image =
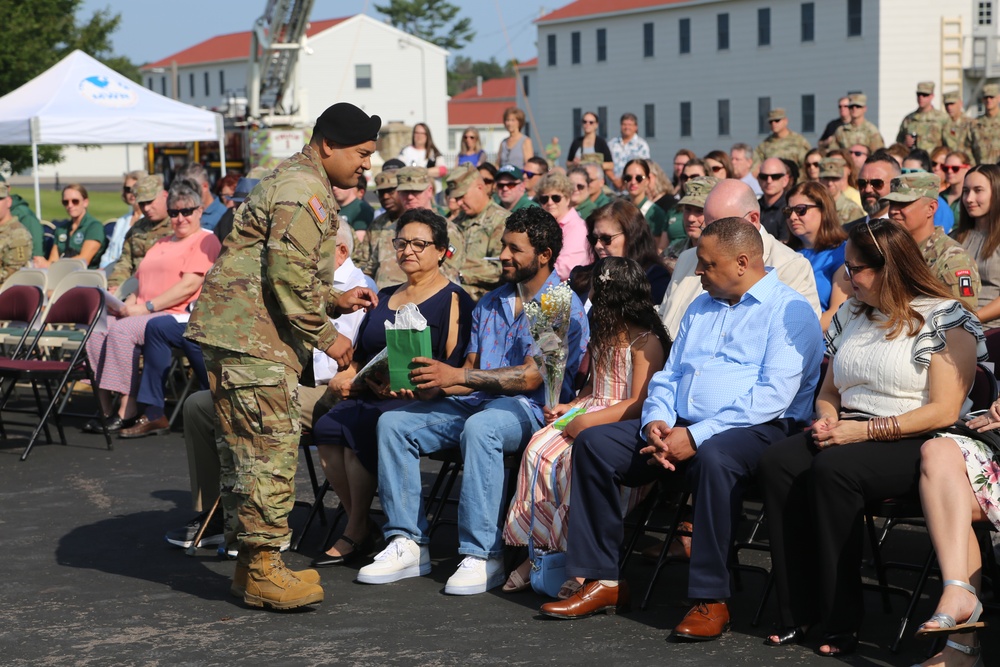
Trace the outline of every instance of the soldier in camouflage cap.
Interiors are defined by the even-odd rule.
[[[289,609],[323,601],[324,594],[315,571],[293,572],[283,564],[279,549],[291,537],[287,519],[293,505],[300,432],[298,387],[304,369],[312,369],[313,349],[324,351],[344,368],[351,360],[353,348],[350,338],[339,335],[328,317],[374,305],[378,300],[368,287],[357,287],[341,294],[323,283],[320,267],[334,254],[339,223],[332,187],[351,188],[370,163],[381,121],[352,105],[341,102],[327,109],[318,119],[310,143],[263,178],[236,213],[233,233],[227,236],[222,253],[206,277],[203,290],[189,322],[186,337],[202,346],[220,429],[221,496],[224,510],[237,513],[238,524],[226,523],[227,545],[238,539],[239,553],[231,590],[241,593],[249,606]]]
[[[943,112],[933,108],[934,82],[922,82],[917,85],[916,95],[919,108],[906,116],[901,123],[896,141],[903,144],[909,148],[919,148],[929,153],[942,143],[942,130],[949,117]]]
[[[109,289],[113,290],[117,288],[136,272],[140,263],[150,248],[160,239],[173,234],[173,228],[167,213],[167,193],[164,189],[162,174],[152,174],[139,179],[134,186],[136,202],[143,215],[126,233],[123,243],[122,252],[108,279]]]
[[[709,193],[721,180],[713,176],[706,176],[690,179],[685,182],[684,196],[677,202],[677,206],[682,210],[685,237],[671,242],[663,254],[668,269],[672,272],[680,255],[683,251],[696,246],[705,225],[704,220],[704,205]]]
[[[375,175],[375,186],[377,195],[384,212],[377,217],[369,227],[365,238],[355,244],[351,259],[360,270],[374,279],[379,266],[378,255],[374,252],[375,248],[391,244],[395,229],[395,222],[403,211],[402,204],[396,190],[398,183],[395,172],[404,164],[398,160],[390,160],[383,164],[382,171]]]
[[[12,200],[9,185],[3,180],[0,184],[0,284],[12,274],[21,268],[27,265],[32,256],[33,241],[31,233],[11,212]]]
[[[865,118],[867,107],[867,99],[866,95],[858,93],[849,95],[849,107],[851,118],[850,122],[838,128],[834,136],[834,146],[843,149],[848,149],[855,144],[862,144],[868,147],[870,152],[884,147],[884,142],[878,128]]]
[[[497,259],[502,249],[501,241],[505,222],[510,213],[492,200],[487,193],[481,176],[477,170],[469,165],[464,165],[449,172],[447,179],[447,195],[458,199],[461,211],[455,223],[464,236],[464,260],[460,274],[461,284],[474,300],[478,300],[481,296],[498,285],[502,266]]]
[[[970,131],[970,146],[974,163],[979,164],[996,163],[1000,157],[1000,87],[996,84],[988,84],[983,87],[982,98],[986,113],[973,121]]]
[[[811,148],[810,143],[802,135],[789,130],[787,114],[783,108],[777,108],[770,111],[767,119],[771,129],[771,134],[761,142],[753,152],[754,171],[756,172],[764,161],[769,158],[789,159],[801,166],[805,156]]]
[[[839,156],[836,155],[822,159],[819,178],[833,199],[836,207],[837,214],[842,225],[865,216],[864,210],[854,202],[847,198],[844,192],[847,186],[847,163]]]
[[[943,94],[943,103],[947,118],[942,129],[942,144],[951,151],[957,151],[971,154],[971,134],[972,120],[965,115],[961,95],[956,91],[950,91]]]
[[[906,229],[916,242],[933,274],[973,313],[978,307],[977,297],[981,288],[980,276],[976,264],[960,244],[946,235],[943,229],[934,225],[934,216],[937,210],[940,178],[937,174],[925,172],[915,172],[900,175],[892,180],[890,193],[883,197],[881,201],[889,206],[889,218]]]

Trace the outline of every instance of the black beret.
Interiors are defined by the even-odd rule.
[[[352,146],[367,142],[376,140],[381,126],[381,119],[376,114],[370,117],[361,109],[350,103],[342,102],[331,106],[325,110],[317,120],[315,129],[318,134],[328,141],[345,146]]]
[[[406,165],[403,161],[396,158],[391,158],[383,163],[382,170],[397,169],[405,167]]]

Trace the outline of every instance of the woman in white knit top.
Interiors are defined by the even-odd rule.
[[[917,494],[921,447],[928,434],[952,426],[967,407],[967,397],[974,378],[977,358],[987,358],[980,324],[930,272],[917,246],[905,229],[889,220],[877,220],[852,228],[844,257],[854,294],[836,313],[827,333],[828,369],[816,399],[816,419],[811,430],[773,445],[760,460],[759,473],[769,519],[773,568],[783,626],[765,642],[776,646],[801,640],[812,625],[823,624],[826,634],[819,647],[820,655],[844,655],[854,650],[864,610],[860,572],[863,542],[862,510],[868,502]]]

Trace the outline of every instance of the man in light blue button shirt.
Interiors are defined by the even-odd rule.
[[[544,604],[541,613],[562,618],[576,618],[626,604],[628,595],[624,581],[619,587],[619,549],[624,533],[618,485],[639,486],[665,474],[684,473],[692,491],[695,533],[692,545],[688,595],[696,604],[674,630],[674,637],[691,640],[714,640],[728,629],[730,585],[727,560],[744,487],[766,447],[809,421],[823,353],[823,341],[819,321],[807,299],[780,281],[775,270],[764,266],[762,238],[754,226],[741,218],[723,218],[704,228],[697,250],[697,274],[706,292],[696,298],[683,317],[665,368],[651,379],[641,418],[583,430],[574,443],[572,482],[573,494],[568,530],[567,575],[589,580],[578,593],[566,601]]]

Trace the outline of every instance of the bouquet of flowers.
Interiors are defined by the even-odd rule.
[[[551,409],[560,402],[560,395],[564,377],[567,357],[567,334],[571,320],[572,290],[566,281],[557,285],[551,286],[541,295],[540,302],[527,299],[521,292],[524,313],[528,320],[530,333],[534,342],[533,356],[543,376],[545,387],[545,406]]]

